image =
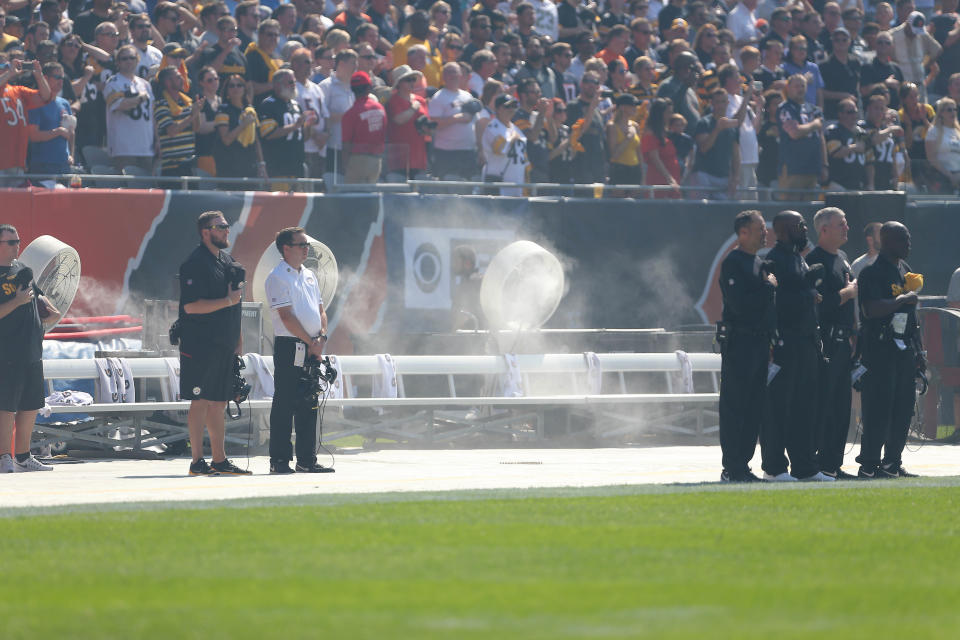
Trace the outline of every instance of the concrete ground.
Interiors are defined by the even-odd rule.
[[[249,477],[187,477],[188,459],[88,461],[57,465],[54,471],[0,475],[0,509],[107,503],[151,502],[184,502],[289,496],[496,489],[547,488],[717,482],[720,474],[720,451],[718,446],[674,446],[666,447],[598,449],[403,450],[357,451],[336,455],[336,474],[268,475],[268,458],[250,457],[249,467],[255,474]],[[911,471],[926,476],[960,476],[960,446],[929,444],[904,453],[904,465]],[[847,455],[845,469],[855,473],[854,450]],[[232,458],[242,468],[248,466],[246,458]],[[759,471],[759,451],[753,462],[754,470]],[[329,465],[331,460],[320,457],[320,464]]]

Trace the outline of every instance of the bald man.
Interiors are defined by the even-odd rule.
[[[926,365],[916,313],[918,298],[917,292],[906,292],[904,275],[910,270],[906,262],[910,249],[910,232],[902,223],[890,221],[883,224],[880,230],[880,252],[874,264],[865,267],[858,280],[859,302],[862,316],[861,361],[867,370],[862,379],[863,432],[860,453],[856,460],[861,464],[857,477],[864,479],[917,477],[902,467],[902,458],[915,401],[915,379],[918,373],[925,371]]]

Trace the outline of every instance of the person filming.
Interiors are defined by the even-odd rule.
[[[321,358],[326,341],[327,318],[316,274],[303,264],[309,254],[309,244],[303,228],[291,227],[276,233],[276,246],[283,259],[268,276],[265,283],[266,297],[269,301],[275,337],[273,355],[275,388],[270,417],[270,438],[269,449],[271,474],[289,474],[295,472],[289,465],[293,458],[292,427],[296,427],[296,473],[325,473],[335,471],[316,462],[317,401],[304,392],[305,365]]]

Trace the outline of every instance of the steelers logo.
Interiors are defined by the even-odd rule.
[[[193,395],[198,395],[201,393],[201,389],[199,386],[195,386],[192,390]]]

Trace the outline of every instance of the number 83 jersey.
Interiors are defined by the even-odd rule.
[[[154,135],[153,115],[154,101],[151,85],[145,80],[136,76],[129,78],[117,73],[109,79],[104,88],[107,111],[107,141],[108,151],[111,156],[154,156]],[[149,97],[129,111],[122,111],[118,108],[124,98],[132,97],[145,92]]]

